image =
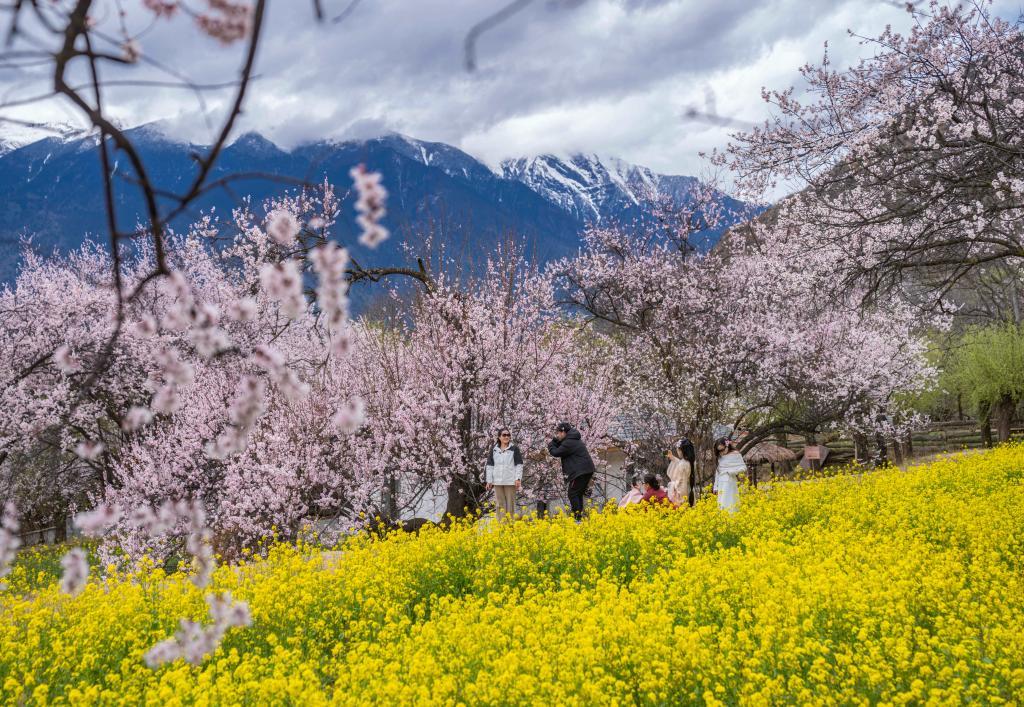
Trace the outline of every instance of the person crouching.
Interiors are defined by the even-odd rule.
[[[645,492],[640,503],[661,504],[674,505],[669,499],[665,490],[661,488],[660,481],[656,474],[649,473],[644,476],[644,480]]]

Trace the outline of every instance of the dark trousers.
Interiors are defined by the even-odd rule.
[[[568,483],[568,497],[571,510],[575,519],[580,521],[583,512],[585,492],[592,477],[592,473],[577,477]]]

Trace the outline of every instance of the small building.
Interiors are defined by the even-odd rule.
[[[766,441],[757,444],[743,455],[751,472],[751,481],[755,486],[758,481],[758,469],[767,464],[770,468],[770,476],[774,476],[776,472],[776,465],[781,466],[784,474],[788,474],[798,455],[788,448]]]

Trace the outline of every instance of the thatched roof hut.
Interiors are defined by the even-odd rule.
[[[745,460],[750,464],[771,464],[796,461],[797,456],[793,451],[785,447],[769,442],[760,442],[753,447],[744,454]]]

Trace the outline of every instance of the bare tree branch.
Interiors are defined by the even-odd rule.
[[[507,20],[530,5],[534,0],[514,0],[496,12],[473,25],[467,33],[464,43],[464,55],[465,67],[468,72],[473,72],[477,69],[476,50],[476,44],[481,35]]]

